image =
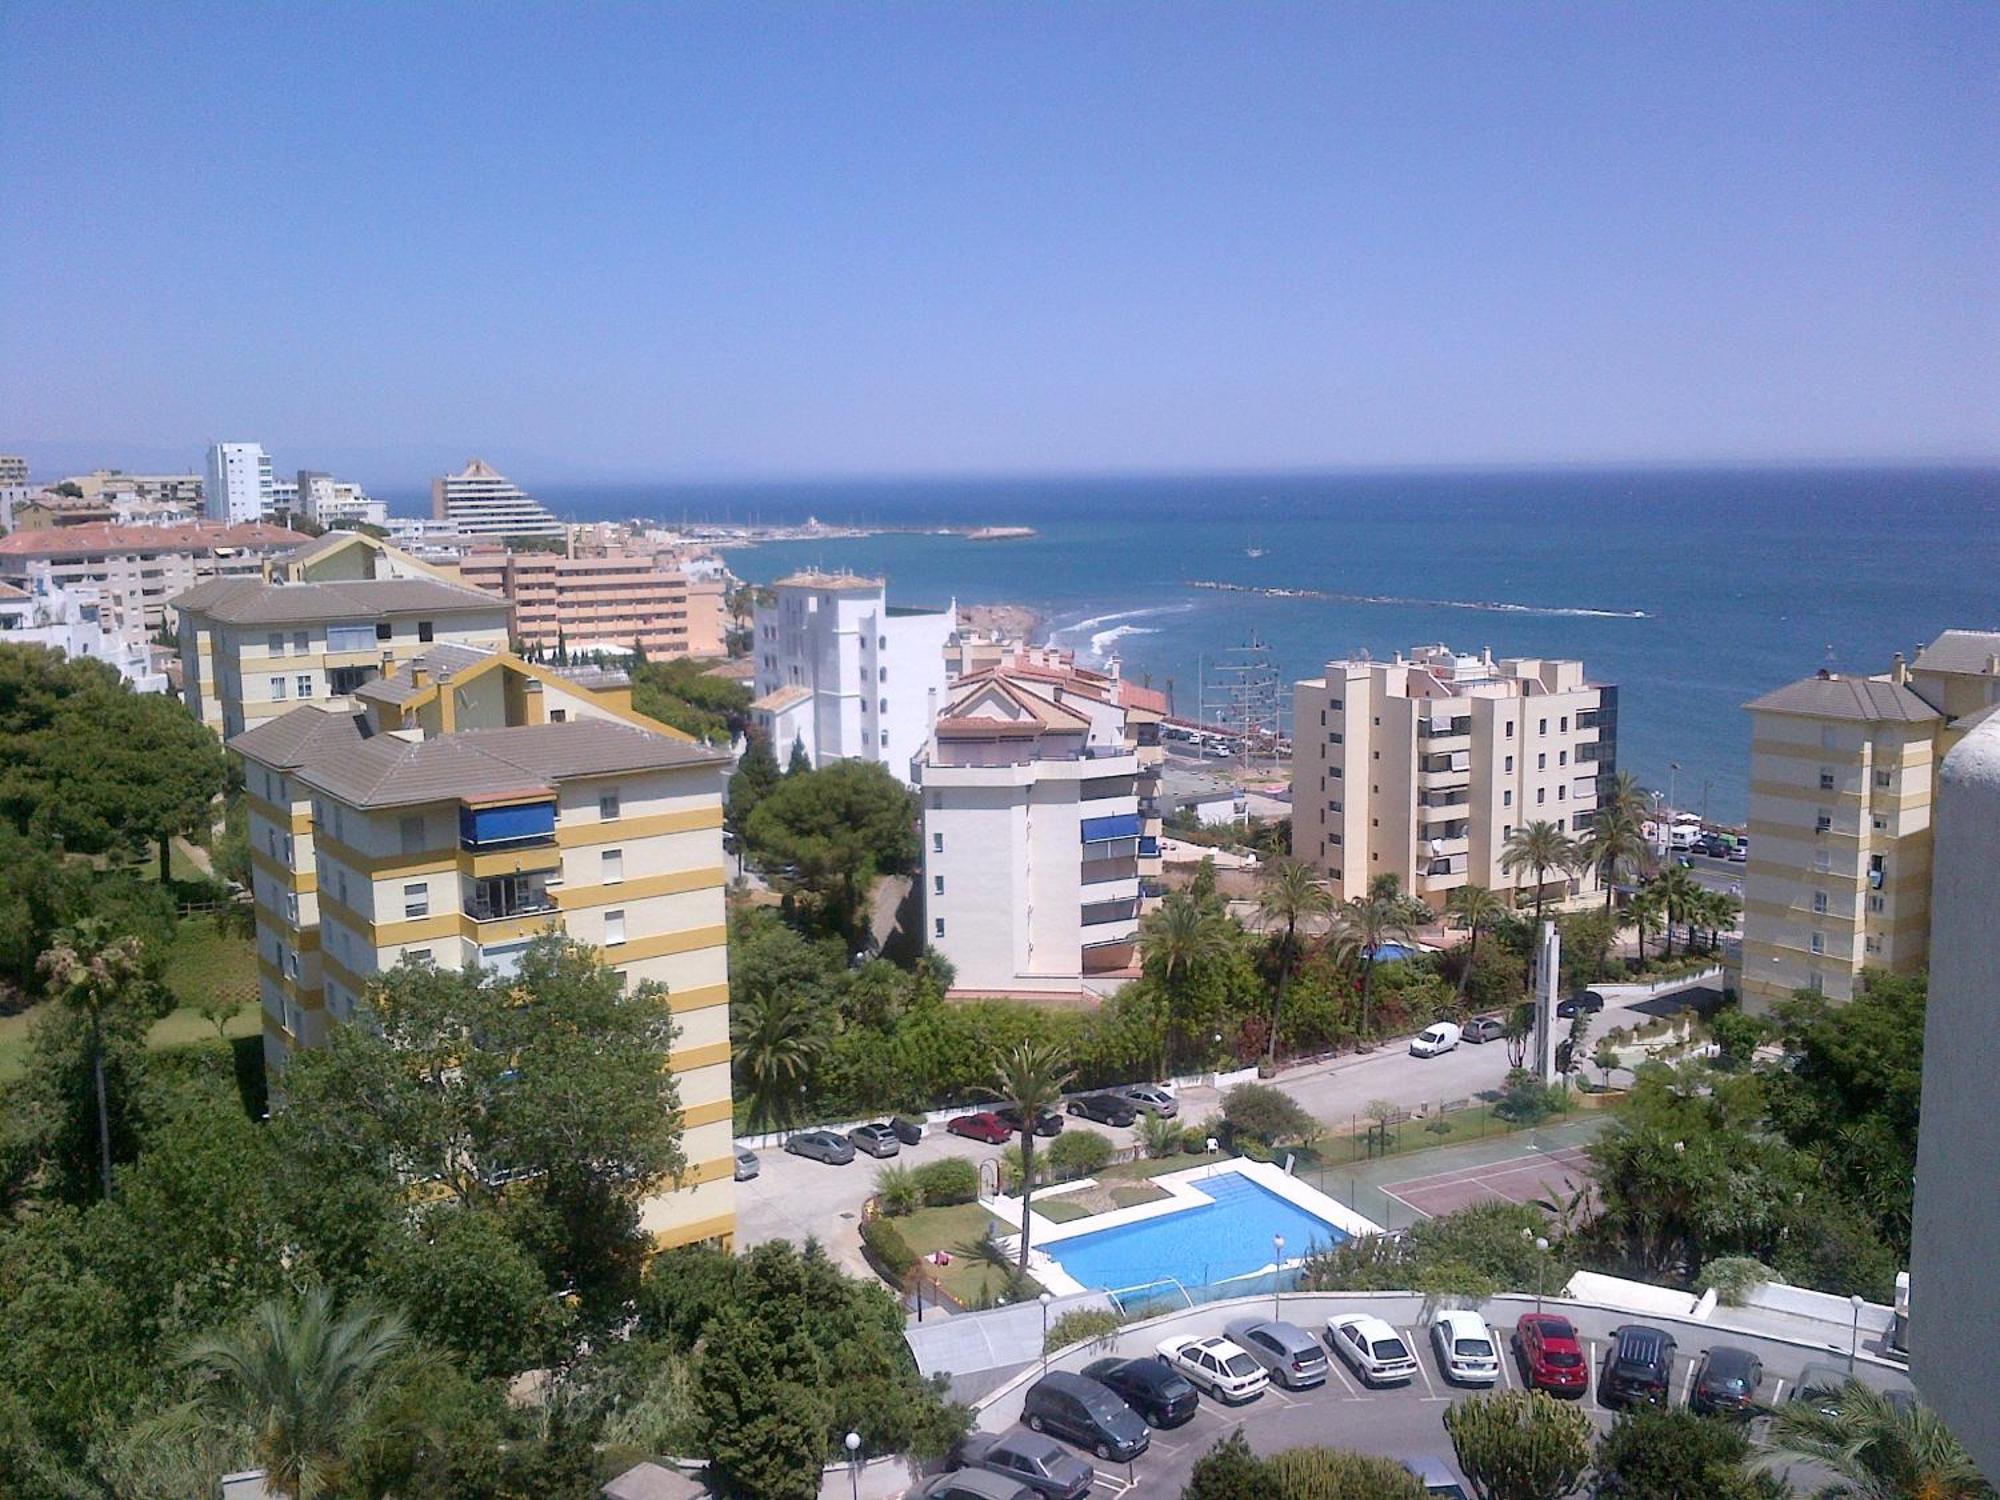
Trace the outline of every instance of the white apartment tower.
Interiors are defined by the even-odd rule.
[[[473,457],[462,471],[432,480],[433,519],[449,523],[460,532],[476,536],[566,536],[565,526],[552,513],[483,461]]]
[[[755,611],[754,717],[782,765],[799,743],[815,768],[843,758],[881,762],[906,784],[912,781],[912,760],[923,748],[947,688],[945,647],[956,629],[956,603],[939,610],[888,607],[883,580],[804,571],[773,584],[774,602]]]
[[[300,511],[306,519],[322,527],[350,526],[357,523],[381,527],[387,523],[385,502],[371,499],[358,483],[340,481],[323,472],[302,470],[296,474],[296,495]]]
[[[1501,867],[1505,844],[1516,829],[1538,820],[1555,823],[1574,838],[1584,833],[1597,806],[1600,787],[1615,771],[1616,688],[1588,681],[1581,661],[1461,654],[1435,644],[1380,662],[1361,656],[1328,662],[1324,676],[1294,685],[1293,853],[1328,873],[1337,898],[1359,897],[1379,875],[1395,874],[1403,890],[1440,909],[1454,888],[1474,883],[1532,900],[1534,874]],[[1594,871],[1546,874],[1547,898],[1560,902],[1598,888]]]
[[[205,515],[232,524],[254,522],[272,514],[275,506],[275,485],[272,460],[259,443],[225,442],[211,445],[207,455],[204,488]]]

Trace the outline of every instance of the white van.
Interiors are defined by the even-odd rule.
[[[1455,1023],[1441,1021],[1432,1025],[1412,1039],[1409,1049],[1410,1055],[1420,1057],[1433,1057],[1456,1048],[1461,1038],[1461,1028]]]

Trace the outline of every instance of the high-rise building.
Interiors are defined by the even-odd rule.
[[[210,518],[236,524],[258,521],[273,514],[275,503],[275,484],[271,458],[258,443],[227,442],[213,444],[208,451],[204,487],[205,512]]]
[[[687,1171],[671,1188],[643,1204],[642,1224],[658,1247],[733,1240],[734,1200],[721,793],[727,758],[632,712],[624,679],[593,672],[594,686],[502,653],[441,644],[356,692],[353,707],[297,706],[230,739],[246,783],[266,1066],[277,1079],[295,1050],[321,1045],[334,1027],[365,1020],[372,985],[401,962],[514,973],[529,942],[553,929],[597,948],[601,960],[633,981],[657,981],[669,987],[676,1034],[663,1062],[678,1084]]]
[[[433,479],[433,520],[448,522],[459,531],[476,536],[565,536],[564,523],[479,458],[472,458],[461,472]]]
[[[653,658],[723,656],[726,646],[722,580],[688,577],[672,554],[565,557],[545,551],[511,552],[484,547],[467,553],[458,564],[463,582],[506,597],[511,605],[513,638],[525,649],[625,653],[637,648]]]
[[[0,488],[26,486],[29,481],[29,468],[24,456],[11,454],[0,454]]]
[[[881,762],[907,784],[912,780],[912,759],[924,746],[946,690],[946,646],[956,626],[956,603],[940,611],[887,606],[883,579],[804,571],[773,584],[774,602],[755,611],[753,717],[782,764],[798,744],[816,768],[844,758]]]
[[[319,526],[330,528],[364,524],[380,527],[386,524],[386,504],[369,497],[359,484],[337,480],[324,472],[301,470],[296,475],[296,494],[300,512],[308,520]]]
[[[1887,674],[1869,677],[1823,671],[1753,700],[1748,861],[1745,870],[1741,994],[1760,1009],[1803,989],[1849,1000],[1865,968],[1915,972],[1928,962],[1936,779],[1939,766],[1971,717],[2000,701],[2000,633],[1950,630],[1906,662],[1899,652]]]
[[[1462,654],[1434,644],[1384,662],[1358,657],[1328,662],[1324,676],[1294,685],[1293,854],[1328,873],[1337,898],[1363,896],[1377,876],[1395,875],[1403,890],[1440,909],[1453,889],[1474,883],[1532,901],[1534,872],[1503,867],[1503,851],[1514,830],[1541,820],[1576,838],[1584,834],[1598,805],[1601,786],[1615,771],[1616,688],[1587,680],[1581,661]],[[1559,903],[1597,889],[1595,871],[1545,871],[1545,897]]]

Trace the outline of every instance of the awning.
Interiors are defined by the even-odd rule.
[[[1081,823],[1081,838],[1083,842],[1095,842],[1119,838],[1137,838],[1141,830],[1141,818],[1135,813],[1083,819]]]

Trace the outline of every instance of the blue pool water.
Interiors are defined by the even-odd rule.
[[[1085,1287],[1108,1289],[1132,1287],[1171,1278],[1191,1287],[1254,1272],[1272,1263],[1274,1234],[1284,1235],[1288,1261],[1315,1246],[1341,1243],[1349,1237],[1341,1230],[1236,1173],[1223,1173],[1198,1183],[1199,1190],[1215,1199],[1214,1203],[1048,1244],[1046,1251]]]

